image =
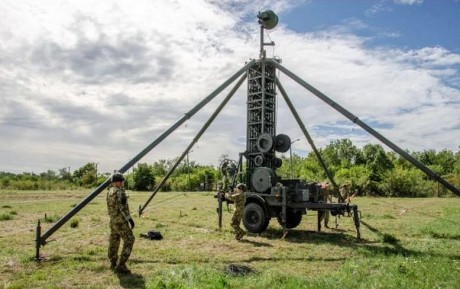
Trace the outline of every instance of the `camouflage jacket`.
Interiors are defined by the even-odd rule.
[[[244,208],[244,207],[246,200],[246,192],[235,192],[231,194],[226,194],[226,198],[229,200],[234,202],[235,206],[235,207],[239,208]]]
[[[125,192],[122,188],[115,187],[111,187],[107,193],[107,206],[109,215],[112,220],[119,219],[123,219],[127,221],[130,217],[130,212],[127,199],[128,198]]]

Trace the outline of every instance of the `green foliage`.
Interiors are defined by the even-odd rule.
[[[44,221],[47,223],[53,223],[60,219],[61,218],[57,215],[53,215],[51,216],[45,215]]]
[[[386,152],[380,144],[367,144],[361,149],[357,147],[348,139],[341,139],[332,142],[319,150],[326,166],[338,185],[348,182],[352,183],[352,191],[362,195],[366,194],[396,197],[437,197],[452,196],[451,192],[438,183],[431,180],[426,175],[405,159],[393,152]],[[0,189],[35,190],[60,190],[82,188],[90,188],[100,184],[109,177],[111,173],[97,173],[97,163],[90,162],[70,173],[70,168],[61,168],[58,173],[49,170],[40,174],[30,173],[14,174],[0,171]],[[185,158],[177,167],[161,187],[159,191],[190,191],[215,190],[222,177],[217,167],[200,165]],[[278,176],[284,179],[295,178],[319,182],[327,180],[327,175],[314,153],[310,152],[307,156],[302,157],[294,153],[292,159],[284,154],[279,156],[282,161],[282,165],[277,171]],[[460,188],[460,151],[454,152],[447,150],[439,151],[430,150],[410,153],[415,158],[455,186]],[[151,164],[141,163],[130,173],[125,174],[127,188],[139,191],[151,191],[160,183],[168,172],[176,162],[178,158],[168,160],[162,159]],[[228,158],[228,155],[222,155],[220,159]]]
[[[79,219],[72,219],[69,224],[71,228],[77,228],[79,225]]]
[[[352,183],[351,184],[351,190],[352,192],[365,190],[367,188],[370,181],[370,172],[365,166],[361,165],[359,166],[353,166],[349,168],[342,168],[336,172],[335,181],[341,184],[348,182]]]
[[[341,167],[348,168],[354,165],[359,165],[363,163],[363,155],[360,149],[353,145],[349,139],[342,139],[340,140],[332,141],[325,149],[320,152],[327,166],[336,169]]]
[[[154,176],[152,167],[145,163],[139,163],[135,168],[134,170],[133,177],[134,184],[133,185],[134,190],[141,191],[153,190],[155,183],[155,176]]]
[[[97,185],[97,164],[95,163],[87,163],[87,164],[80,168],[76,170],[73,174],[73,178],[77,183],[80,186],[87,188],[93,187]]]
[[[0,221],[5,221],[12,220],[13,218],[12,214],[8,213],[4,213],[0,214]]]
[[[369,172],[369,182],[379,182],[382,178],[385,173],[390,170],[394,168],[394,165],[391,160],[388,154],[386,153],[381,145],[372,144],[368,144],[363,147],[363,156],[365,161],[365,165]]]
[[[395,196],[403,197],[407,197],[428,196],[429,194],[427,181],[423,178],[425,177],[424,173],[419,170],[415,168],[407,169],[397,168],[386,173],[383,180],[379,185],[380,191],[384,192],[386,196],[397,197]]]

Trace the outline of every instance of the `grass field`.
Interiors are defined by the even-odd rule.
[[[108,220],[104,192],[83,209],[69,222],[48,239],[49,243],[40,249],[45,261],[35,263],[35,229],[38,220],[42,219],[42,232],[46,231],[55,221],[83,199],[91,191],[0,191],[0,288],[265,288],[460,288],[460,198],[418,199],[355,198],[352,202],[358,205],[362,215],[361,240],[357,241],[352,219],[345,216],[339,219],[339,227],[316,232],[316,212],[305,216],[300,226],[290,231],[285,239],[281,239],[282,231],[276,220],[272,219],[267,231],[260,235],[249,235],[239,242],[235,240],[229,225],[231,214],[225,211],[223,232],[217,231],[216,201],[211,193],[158,193],[141,218],[137,217],[137,207],[148,199],[149,193],[129,192],[129,201],[136,224],[134,249],[128,265],[134,274],[127,276],[119,276],[111,272],[106,257],[108,234]],[[138,236],[150,230],[160,231],[165,238],[160,241],[151,241]]]

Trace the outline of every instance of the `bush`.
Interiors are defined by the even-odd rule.
[[[45,214],[44,222],[45,221],[47,223],[51,223],[55,222],[59,219],[61,218],[58,215],[48,216]]]
[[[70,223],[70,227],[73,228],[77,228],[79,225],[79,220],[77,219],[72,219]]]
[[[0,221],[4,221],[11,220],[13,219],[12,215],[8,213],[4,213],[0,215]]]

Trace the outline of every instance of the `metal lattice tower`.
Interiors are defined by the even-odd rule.
[[[247,106],[247,145],[246,149],[247,155],[247,166],[248,178],[249,180],[254,169],[261,166],[274,168],[273,159],[274,161],[275,153],[272,149],[264,153],[260,151],[260,136],[263,134],[269,134],[273,140],[276,135],[276,86],[275,82],[276,70],[274,66],[263,58],[255,65],[248,70],[248,83]]]

